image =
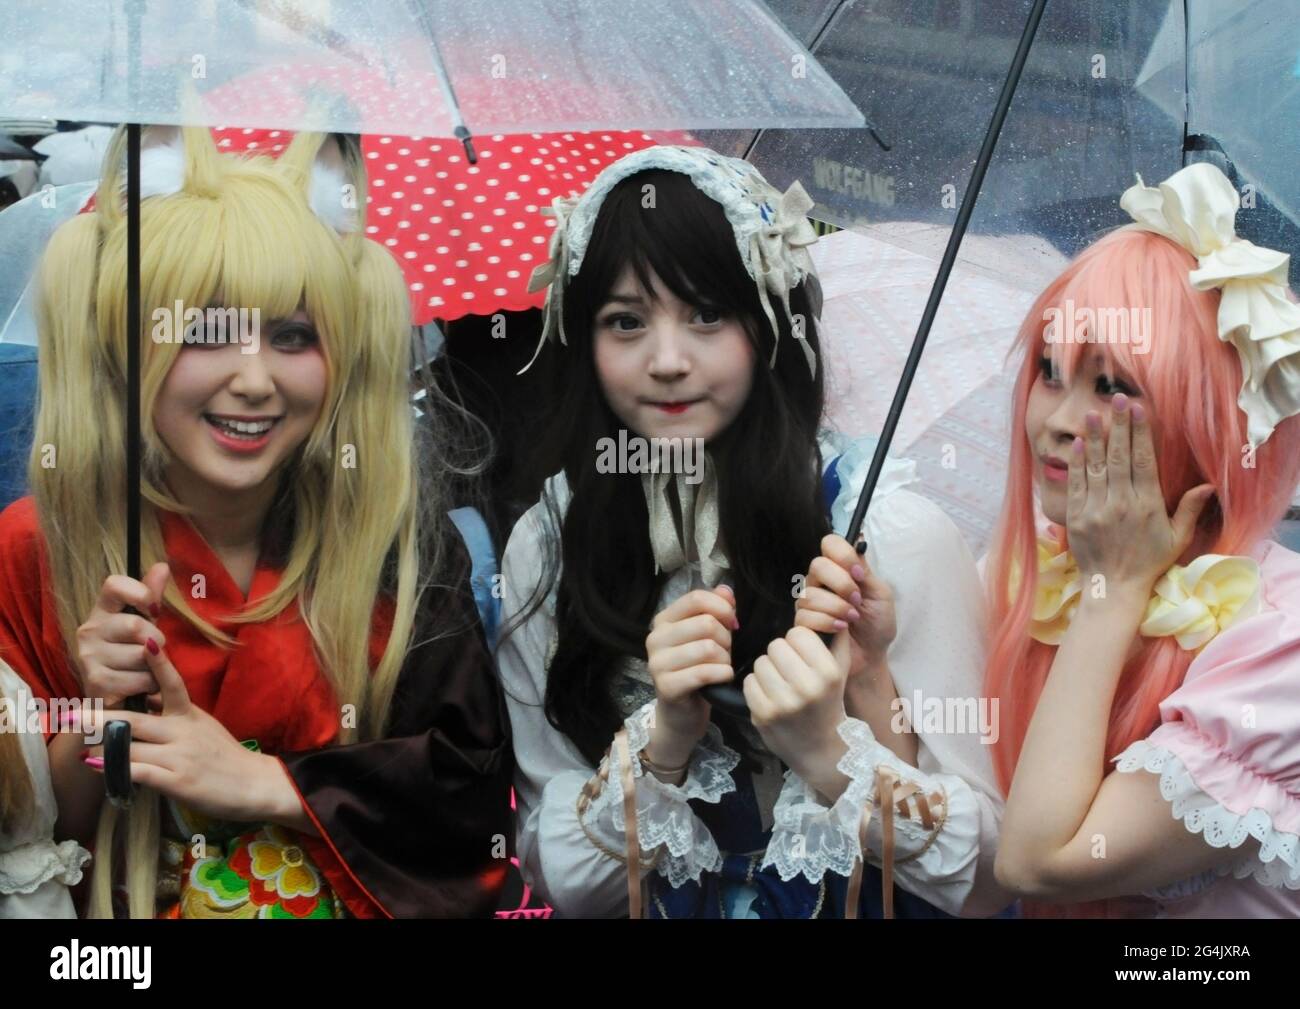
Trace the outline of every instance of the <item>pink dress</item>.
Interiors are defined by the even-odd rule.
[[[1264,540],[1252,552],[1261,569],[1261,611],[1231,626],[1209,642],[1190,666],[1182,685],[1161,703],[1161,726],[1116,757],[1119,771],[1159,773],[1161,794],[1171,805],[1171,813],[1212,846],[1240,850],[1217,870],[1146,893],[1157,901],[1161,918],[1300,917],[1300,556],[1273,542]]]

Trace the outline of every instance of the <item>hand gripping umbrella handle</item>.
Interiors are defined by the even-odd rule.
[[[103,743],[105,788],[107,797],[117,808],[129,808],[134,793],[130,772],[131,728],[128,722],[119,719],[110,721],[105,726]],[[122,707],[127,710],[142,713],[147,711],[147,697],[143,693],[125,698]],[[136,613],[133,608],[127,607],[125,612]]]
[[[748,717],[749,709],[741,688],[734,684],[705,686],[701,692],[710,705],[730,715],[737,717]],[[818,635],[829,649],[835,636],[827,631]],[[866,554],[866,541],[859,541],[856,547],[858,554]],[[752,665],[741,672],[736,678],[737,684],[752,670]]]

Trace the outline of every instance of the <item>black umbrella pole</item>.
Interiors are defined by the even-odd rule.
[[[973,211],[1046,5],[1046,0],[1035,0],[1025,25],[965,193],[917,332],[889,410],[860,496],[845,536],[851,543],[857,543],[863,523],[923,353],[925,345]],[[858,543],[859,553],[865,552],[865,543]]]
[[[140,537],[140,345],[141,323],[140,290],[140,166],[141,126],[133,122],[127,126],[127,263],[126,375],[127,381],[125,477],[126,481],[126,574],[138,580],[141,576]],[[105,783],[107,797],[116,805],[126,807],[131,801],[130,762],[131,731],[128,722],[116,720],[106,724],[104,737]],[[143,694],[125,698],[124,705],[128,710],[143,712],[148,707]]]

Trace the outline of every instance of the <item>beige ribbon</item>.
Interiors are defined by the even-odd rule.
[[[690,562],[697,562],[703,586],[716,585],[729,566],[721,546],[717,475],[711,458],[706,452],[704,456],[703,479],[698,483],[689,483],[683,473],[659,472],[643,474],[642,483],[649,515],[649,533],[657,574],[661,572],[673,573]],[[678,528],[669,494],[674,487],[681,515],[682,528]]]
[[[1183,649],[1195,652],[1235,622],[1260,612],[1260,572],[1258,562],[1247,556],[1204,554],[1185,566],[1175,564],[1156,582],[1138,631],[1144,637],[1174,637]],[[1037,546],[1038,574],[1033,612],[1028,633],[1033,640],[1059,646],[1071,623],[1084,589],[1073,554],[1054,540],[1040,539]],[[1019,573],[1013,569],[1011,581],[1012,597],[1019,591]]]
[[[789,292],[803,279],[814,275],[814,266],[808,247],[815,243],[818,237],[806,215],[816,205],[797,179],[778,199],[775,220],[751,238],[750,262],[754,271],[761,303],[774,334],[780,334],[769,292],[779,297],[809,366],[812,377],[816,376],[816,356],[808,342],[802,336],[789,306]],[[769,366],[774,368],[780,341],[775,340]]]
[[[859,825],[859,844],[861,853],[850,875],[846,893],[845,919],[856,919],[867,850],[867,833],[874,805],[881,808],[882,842],[881,862],[882,872],[882,911],[884,919],[894,919],[894,877],[895,855],[894,817],[896,804],[902,816],[907,816],[906,799],[917,794],[919,815],[925,828],[932,830],[934,822],[928,803],[916,782],[902,782],[886,766],[880,765],[876,772],[876,793],[874,799],[864,807]]]
[[[1286,287],[1290,256],[1237,237],[1234,229],[1239,197],[1231,182],[1216,166],[1200,162],[1179,170],[1156,187],[1145,186],[1141,178],[1122,195],[1121,204],[1141,229],[1161,234],[1197,257],[1197,268],[1189,273],[1189,281],[1197,290],[1221,290],[1218,318],[1219,339],[1232,344],[1240,356],[1244,380],[1237,404],[1248,417],[1248,435],[1252,446],[1264,442],[1280,422],[1300,412],[1300,306],[1288,300]]]
[[[640,853],[636,798],[636,789],[626,728],[622,728],[614,736],[614,745],[620,765],[620,775],[623,791],[629,918],[642,919],[644,914],[640,873]]]

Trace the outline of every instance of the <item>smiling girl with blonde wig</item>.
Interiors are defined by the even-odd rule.
[[[388,251],[364,238],[347,208],[365,205],[364,177],[353,147],[307,133],[297,136],[278,160],[220,155],[207,129],[185,129],[182,137],[147,143],[142,161],[141,302],[145,334],[125,333],[126,223],[119,193],[122,137],[110,149],[95,208],[65,224],[50,242],[39,277],[40,397],[30,475],[34,496],[11,505],[0,520],[0,652],[40,696],[101,697],[111,709],[130,694],[161,692],[162,714],[106,713],[133,725],[132,776],[139,787],[126,832],[126,879],[132,918],[165,914],[237,917],[485,913],[503,874],[489,859],[490,838],[508,823],[508,746],[498,696],[468,590],[466,554],[448,533],[440,478],[452,462],[447,429],[436,416],[416,427],[410,401],[411,333],[406,288]],[[109,916],[116,816],[77,737],[58,733],[49,749],[63,832],[83,837],[99,817],[90,914]],[[124,578],[126,340],[142,339],[143,581]],[[149,339],[155,321],[176,305],[258,309],[259,346],[217,344],[203,327],[185,329],[184,340]],[[169,800],[160,849],[158,793]],[[249,867],[278,865],[271,885]],[[436,838],[425,832],[436,822],[451,827]]]

